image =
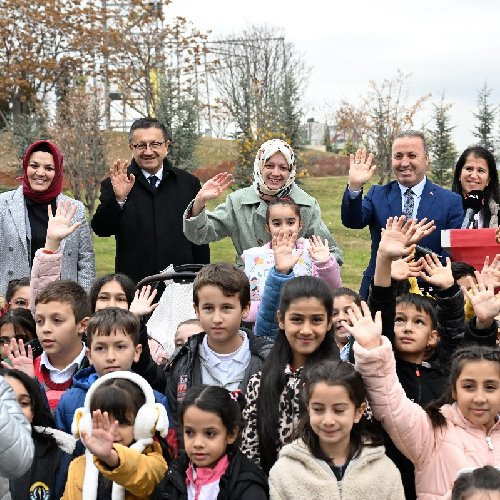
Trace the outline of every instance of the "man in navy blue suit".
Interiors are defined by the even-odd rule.
[[[396,136],[392,146],[392,167],[396,179],[383,186],[374,185],[363,199],[362,195],[363,187],[371,178],[376,168],[372,165],[373,155],[366,155],[366,151],[357,150],[356,155],[351,155],[349,175],[349,183],[342,198],[341,217],[343,225],[349,228],[360,229],[369,224],[372,242],[370,263],[364,273],[359,293],[366,299],[368,295],[369,286],[374,273],[375,259],[381,236],[381,230],[386,224],[388,217],[405,215],[410,218],[434,220],[437,230],[425,237],[420,244],[441,255],[440,230],[460,228],[464,217],[461,196],[434,184],[425,175],[429,165],[429,156],[425,139],[422,133],[414,131],[406,131]]]

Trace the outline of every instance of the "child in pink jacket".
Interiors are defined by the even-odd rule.
[[[297,239],[295,243],[295,248],[304,252],[310,252],[312,263],[312,276],[318,277],[322,279],[328,284],[332,291],[342,286],[342,281],[340,275],[340,267],[335,258],[330,254],[328,243],[323,242],[320,237],[314,236],[309,240],[297,237],[302,227],[302,222],[300,216],[300,207],[290,198],[274,198],[269,202],[266,214],[266,224],[265,228],[270,235],[271,239],[278,234],[280,230],[285,230],[294,234]],[[254,292],[252,287],[251,294],[252,298],[250,312],[244,321],[251,322],[255,322],[260,301],[260,296],[257,300],[253,296],[259,292]],[[245,255],[256,248],[271,249],[273,245],[269,242],[261,247],[256,247],[244,251],[242,255],[243,262],[245,260]],[[252,277],[249,277],[252,286]]]
[[[380,311],[373,322],[368,306],[363,301],[361,310],[354,304],[350,313],[352,326],[344,322],[344,326],[355,338],[354,350],[357,370],[361,373],[367,387],[373,414],[382,424],[395,444],[414,464],[417,495],[419,499],[450,499],[452,487],[457,475],[462,469],[487,465],[500,465],[500,348],[472,345],[460,348],[454,354],[450,372],[450,386],[443,397],[429,406],[427,412],[407,398],[397,378],[395,367],[395,359],[390,341],[381,335],[382,329]]]

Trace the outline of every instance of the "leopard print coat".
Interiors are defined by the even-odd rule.
[[[277,444],[278,453],[285,444],[291,443],[292,437],[299,419],[299,406],[300,394],[299,396],[301,369],[293,372],[288,364],[285,369],[285,373],[287,380],[279,401],[279,410],[280,418],[278,423],[279,429],[279,438]],[[245,428],[243,432],[241,451],[256,464],[260,466],[259,438],[257,428],[257,402],[259,395],[261,372],[259,372],[250,379],[245,396],[247,401],[243,414],[246,424]]]

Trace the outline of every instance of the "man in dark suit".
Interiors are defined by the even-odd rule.
[[[366,156],[366,151],[359,150],[351,158],[349,174],[349,183],[342,198],[341,217],[343,225],[349,228],[360,229],[369,224],[372,242],[370,263],[364,273],[360,289],[360,293],[366,300],[370,283],[374,273],[375,259],[381,236],[381,229],[385,227],[388,217],[405,215],[410,218],[434,220],[437,230],[425,237],[420,244],[439,254],[442,253],[440,237],[440,230],[447,229],[460,228],[464,215],[460,196],[431,182],[425,175],[429,165],[429,157],[425,139],[421,132],[409,131],[397,135],[392,146],[392,167],[396,180],[382,186],[374,185],[363,199],[362,192],[364,184],[370,180],[375,170],[372,165],[373,155]]]
[[[142,118],[133,122],[129,135],[129,144],[133,157],[130,166],[127,162],[115,161],[110,171],[110,176],[101,183],[100,203],[91,222],[91,227],[98,236],[107,237],[115,234],[116,245],[115,272],[126,274],[136,282],[149,275],[156,274],[171,264],[198,263],[202,264],[210,261],[209,245],[196,245],[187,240],[183,232],[183,214],[187,206],[195,197],[201,187],[198,179],[184,170],[173,167],[167,156],[170,139],[170,135],[164,124],[153,118]]]

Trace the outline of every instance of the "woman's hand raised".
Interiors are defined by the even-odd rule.
[[[215,199],[231,186],[235,181],[232,175],[226,172],[218,174],[206,182],[205,183],[197,194],[194,201],[191,214],[192,217],[199,215],[205,206],[206,202]]]
[[[61,241],[71,234],[81,225],[83,221],[80,221],[70,224],[77,210],[77,203],[71,206],[71,202],[68,200],[65,202],[58,202],[55,215],[52,214],[52,209],[50,203],[48,206],[48,219],[47,232],[45,246],[46,249],[54,252],[58,250],[60,245]]]

